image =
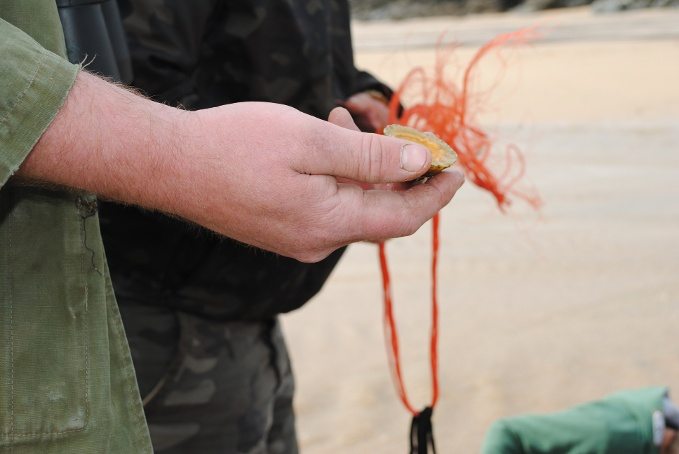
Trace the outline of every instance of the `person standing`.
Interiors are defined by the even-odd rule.
[[[175,219],[125,206],[105,204],[102,210],[103,234],[115,287],[132,350],[154,446],[157,452],[244,452],[297,453],[293,407],[294,378],[277,315],[299,308],[317,293],[342,255],[342,248],[316,264],[304,263],[225,239]],[[349,23],[349,7],[346,1],[285,1],[203,0],[189,3],[178,0],[119,0],[133,63],[134,85],[156,100],[193,111],[241,101],[264,101],[285,104],[324,120],[339,103],[347,107],[358,124],[373,131],[385,126],[390,89],[369,74],[355,69]],[[267,135],[267,124],[262,124],[260,133]]]
[[[242,103],[191,113],[151,101],[93,75],[66,60],[63,34],[55,3],[40,0],[4,0],[0,6],[0,250],[0,452],[23,453],[106,452],[118,454],[153,452],[132,365],[111,285],[99,229],[97,196],[177,216],[230,238],[303,261],[317,262],[350,242],[410,234],[450,201],[463,180],[460,173],[451,173],[399,194],[382,191],[367,192],[341,184],[343,178],[370,183],[408,181],[426,172],[432,156],[423,148],[400,140],[359,133],[314,118],[289,107],[268,103]],[[265,177],[250,171],[253,163],[267,163]],[[379,161],[379,169],[367,169],[362,163]],[[265,123],[272,134],[263,137],[259,129]],[[283,158],[277,153],[282,147],[288,151]],[[341,113],[330,117],[341,124]]]

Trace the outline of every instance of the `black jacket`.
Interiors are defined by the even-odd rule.
[[[370,75],[355,69],[349,24],[349,7],[345,0],[155,0],[119,0],[132,59],[135,86],[156,100],[190,109],[202,109],[233,102],[259,100],[286,104],[323,119],[337,103],[355,93],[374,88],[390,96],[390,90]],[[210,317],[222,319],[263,319],[298,308],[318,292],[342,254],[342,249],[317,264],[306,264],[225,239],[205,230],[159,214],[105,203],[101,210],[102,231],[116,293],[121,303],[159,304]]]

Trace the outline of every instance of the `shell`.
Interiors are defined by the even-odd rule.
[[[410,127],[394,124],[384,127],[384,135],[394,137],[416,143],[424,146],[429,149],[432,155],[432,163],[427,175],[433,175],[453,165],[457,160],[457,156],[450,146],[434,134],[430,132],[423,132]]]

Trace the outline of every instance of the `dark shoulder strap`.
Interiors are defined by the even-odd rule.
[[[85,63],[88,70],[124,83],[130,83],[133,77],[129,52],[126,41],[118,6],[115,0],[56,0],[64,32],[69,60],[74,63]]]

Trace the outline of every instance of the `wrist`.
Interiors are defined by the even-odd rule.
[[[185,193],[190,192],[192,179],[188,174],[192,158],[191,154],[196,150],[190,137],[194,135],[191,123],[195,113],[155,103],[148,110],[148,125],[142,128],[142,147],[138,142],[132,152],[137,156],[127,163],[131,173],[128,179],[139,182],[134,186],[139,187],[139,192],[131,203],[175,215],[184,216],[182,210]]]
[[[182,158],[179,135],[184,134],[187,112],[148,100],[123,88],[109,83],[82,70],[78,75],[64,105],[22,165],[18,176],[25,180],[84,190],[112,200],[139,205],[148,208],[167,210],[176,196],[173,183]]]

